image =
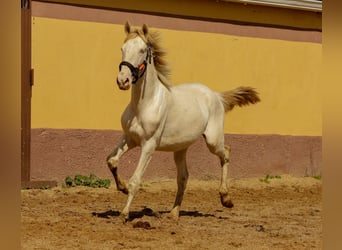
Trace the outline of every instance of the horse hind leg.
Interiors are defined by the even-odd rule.
[[[119,175],[117,166],[118,162],[122,155],[128,151],[129,149],[133,148],[133,146],[129,146],[125,137],[126,136],[123,136],[120,141],[116,148],[113,151],[107,158],[107,163],[108,167],[112,173],[116,183],[117,189],[125,194],[128,194],[128,189],[126,185],[122,180]]]
[[[221,176],[221,182],[219,190],[219,192],[221,200],[221,204],[225,207],[232,208],[234,205],[228,193],[228,186],[227,182],[228,178],[228,170],[229,162],[230,148],[228,145],[224,145],[224,137],[219,137],[222,139],[212,140],[207,134],[203,134],[210,152],[218,156],[220,160],[222,173]]]
[[[180,208],[183,198],[184,192],[186,188],[188,177],[189,176],[186,161],[186,155],[187,149],[185,149],[181,151],[174,152],[174,158],[177,168],[177,183],[178,187],[176,196],[173,208],[170,213],[170,217],[178,221]]]
[[[219,191],[221,199],[221,204],[226,207],[231,208],[234,206],[234,205],[231,199],[228,194],[228,186],[227,182],[228,178],[228,170],[229,162],[230,148],[228,145],[224,145],[224,150],[225,154],[224,158],[221,158],[220,156],[222,169],[221,182],[220,191]]]

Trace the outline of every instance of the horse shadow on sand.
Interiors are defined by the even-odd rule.
[[[154,211],[151,209],[146,207],[139,211],[130,211],[129,213],[129,217],[128,221],[133,221],[134,219],[138,219],[144,217],[144,216],[155,217],[160,218],[163,214],[167,214],[171,212],[169,211]],[[222,216],[217,216],[213,214],[207,213],[203,213],[196,210],[194,211],[186,211],[182,210],[179,212],[179,216],[182,217],[188,216],[191,217],[212,217],[218,219],[228,219],[228,217]],[[92,212],[92,215],[96,217],[108,219],[115,217],[119,217],[120,215],[120,211],[108,210],[110,211],[102,212]],[[222,212],[221,210],[217,210],[218,212]]]

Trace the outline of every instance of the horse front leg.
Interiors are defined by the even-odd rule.
[[[178,185],[177,194],[175,200],[174,205],[170,213],[170,217],[178,221],[180,208],[183,198],[184,192],[186,188],[187,183],[189,174],[188,173],[186,161],[186,155],[187,149],[185,149],[180,151],[174,152],[174,160],[176,164],[177,168],[177,187]]]
[[[118,190],[126,194],[128,194],[128,190],[125,183],[122,181],[118,173],[117,165],[119,160],[122,155],[132,148],[135,147],[134,144],[130,143],[127,142],[127,139],[125,135],[123,135],[120,140],[117,146],[113,151],[107,158],[107,164],[114,177],[116,184]]]
[[[152,140],[150,140],[145,143],[142,147],[141,153],[137,167],[129,181],[128,188],[128,198],[125,206],[121,214],[125,223],[129,218],[129,210],[132,202],[135,195],[139,189],[141,183],[142,177],[146,169],[146,168],[152,157],[152,155],[156,148],[156,143]]]

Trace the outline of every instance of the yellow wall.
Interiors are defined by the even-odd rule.
[[[241,37],[209,33],[157,29],[162,33],[164,47],[169,51],[168,58],[172,68],[172,79],[175,84],[194,81],[201,82],[218,91],[228,90],[240,85],[249,85],[257,88],[263,101],[251,107],[237,108],[226,116],[226,133],[309,135],[321,135],[321,94],[319,82],[321,63],[321,44],[256,38]],[[67,128],[120,129],[120,115],[129,101],[130,93],[118,90],[115,80],[121,58],[120,50],[124,37],[123,26],[119,25],[89,22],[73,21],[34,17],[32,28],[32,65],[35,70],[35,82],[32,99],[32,128]]]

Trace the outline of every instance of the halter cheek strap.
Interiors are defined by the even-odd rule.
[[[149,62],[150,65],[151,63],[151,49],[149,45],[147,48],[147,53],[146,58],[143,62],[142,64],[141,64],[137,67],[135,67],[130,63],[126,61],[122,61],[119,65],[120,72],[123,65],[128,67],[130,70],[133,78],[132,83],[135,84],[138,80],[140,78],[143,76],[146,70],[147,66],[147,62]]]

